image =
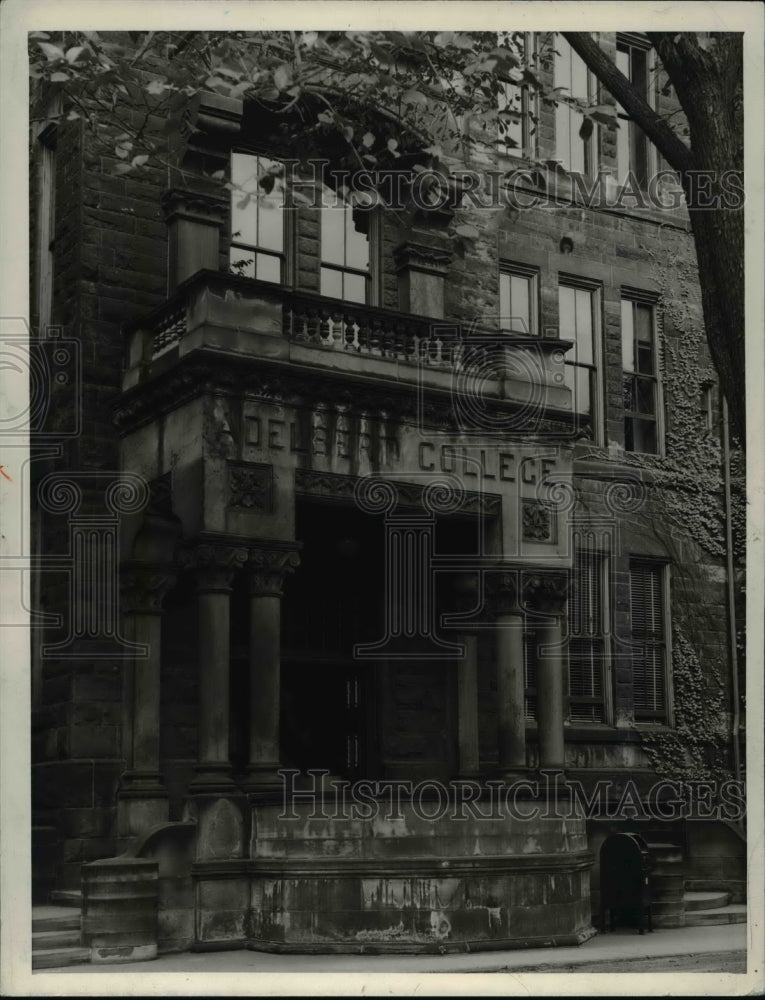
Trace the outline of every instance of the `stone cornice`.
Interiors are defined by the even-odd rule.
[[[451,392],[425,386],[418,387],[414,368],[411,383],[392,383],[381,378],[351,374],[343,370],[311,369],[290,363],[273,362],[262,358],[229,357],[212,350],[201,350],[192,356],[177,360],[158,376],[125,392],[115,408],[115,421],[123,434],[138,428],[204,394],[237,396],[274,401],[287,405],[313,406],[329,399],[342,399],[352,409],[368,412],[372,409],[385,410],[401,419],[417,421],[429,428],[460,432]],[[568,439],[571,433],[572,415],[557,411],[534,420],[533,428],[518,428],[526,434]],[[487,405],[487,411],[502,415],[516,411],[523,405],[498,399]]]

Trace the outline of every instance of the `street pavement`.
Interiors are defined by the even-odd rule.
[[[54,971],[60,975],[89,973],[93,974],[170,973],[331,973],[404,974],[408,973],[571,972],[746,972],[747,928],[745,924],[664,929],[639,935],[635,929],[597,935],[581,946],[437,955],[283,955],[244,950],[164,955],[153,961],[114,965],[79,965]]]

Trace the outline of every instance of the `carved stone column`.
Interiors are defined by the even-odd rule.
[[[281,625],[281,608],[282,588],[285,577],[299,565],[299,556],[295,543],[268,542],[257,548],[250,548],[248,565],[250,604],[250,732],[248,775],[248,786],[253,790],[265,790],[279,786],[280,780],[277,773],[281,765],[280,735]]]
[[[473,630],[465,629],[460,633],[459,638],[465,649],[464,657],[456,664],[457,672],[458,778],[475,778],[480,768],[478,706],[478,636]],[[464,612],[470,612],[475,606],[477,592],[475,574],[459,574],[455,582],[456,604],[457,609]]]
[[[173,565],[128,563],[123,565],[121,576],[121,597],[126,629],[131,640],[148,648],[146,657],[127,660],[125,664],[124,706],[124,747],[126,754],[127,769],[122,775],[119,793],[118,824],[120,837],[130,837],[144,832],[155,824],[168,820],[168,795],[160,774],[160,693],[162,602],[165,595],[176,583],[177,573]]]
[[[229,749],[229,640],[230,594],[234,571],[247,561],[247,549],[222,542],[204,542],[182,554],[182,563],[195,573],[198,599],[198,651],[199,675],[198,698],[198,760],[192,791],[232,791],[234,787],[230,774]]]
[[[561,572],[527,574],[524,578],[524,600],[527,606],[548,616],[547,621],[537,626],[538,657],[537,662],[537,711],[539,758],[539,767],[546,769],[563,769],[565,760],[564,729],[565,667],[563,653],[563,638],[568,590],[568,574]]]
[[[511,780],[524,773],[526,768],[524,641],[525,617],[518,603],[518,587],[517,572],[512,570],[493,574],[489,577],[489,604],[494,616],[495,628],[498,728],[498,767],[503,776]]]

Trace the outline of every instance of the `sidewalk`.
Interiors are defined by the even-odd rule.
[[[150,972],[155,973],[306,973],[311,972],[334,973],[481,973],[514,970],[552,972],[571,966],[603,963],[603,972],[608,972],[609,963],[681,956],[688,959],[688,969],[692,969],[692,957],[727,953],[746,954],[747,924],[664,929],[640,935],[633,929],[597,935],[581,946],[440,955],[283,955],[243,950],[223,952],[191,953],[164,955],[153,961],[118,965],[78,965],[54,971],[61,974]]]

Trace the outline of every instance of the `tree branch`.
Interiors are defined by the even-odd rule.
[[[653,143],[672,167],[681,174],[694,166],[693,153],[647,102],[604,52],[590,34],[585,32],[563,32],[565,38],[597,78],[608,90]]]

